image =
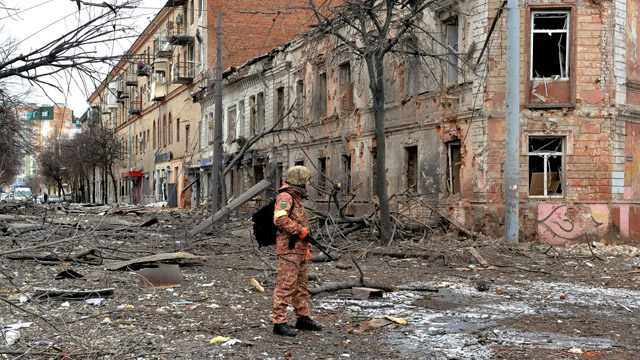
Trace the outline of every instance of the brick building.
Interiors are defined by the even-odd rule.
[[[107,174],[98,174],[99,198],[107,191],[110,199],[133,203],[146,203],[166,200],[170,206],[189,206],[198,200],[185,190],[193,181],[198,194],[200,158],[195,159],[194,154],[200,150],[200,104],[194,101],[194,95],[210,82],[216,61],[215,30],[218,10],[223,10],[225,48],[229,55],[223,59],[226,67],[235,65],[240,57],[257,55],[265,49],[290,40],[297,32],[301,22],[296,20],[300,13],[288,9],[296,3],[280,1],[260,3],[241,1],[187,0],[169,0],[89,99],[94,113],[99,114],[103,125],[115,129],[122,143],[121,167],[115,171],[117,175],[115,190]]]
[[[520,181],[519,185],[521,238],[557,243],[607,239],[640,239],[639,211],[638,152],[640,89],[638,34],[639,1],[576,1],[530,1],[521,6],[521,42]],[[492,34],[488,34],[502,1],[447,1],[435,2],[422,15],[423,27],[431,29],[439,50],[444,57],[452,48],[456,54],[444,64],[428,59],[389,61],[385,75],[385,117],[387,186],[394,210],[408,209],[419,217],[430,217],[430,208],[437,208],[467,228],[501,237],[504,224],[505,72],[505,17],[498,18]],[[285,125],[305,126],[303,134],[270,135],[257,142],[227,177],[227,193],[237,195],[264,177],[278,184],[286,167],[301,163],[311,168],[317,186],[326,188],[327,178],[341,183],[344,200],[353,192],[356,197],[349,207],[354,214],[367,214],[373,211],[376,153],[368,80],[362,61],[341,51],[340,44],[328,38],[313,45],[300,38],[261,56],[246,59],[245,64],[225,72],[223,139],[227,162],[237,154],[241,144],[253,135],[274,125],[283,116]],[[203,103],[201,128],[210,122],[214,106]],[[328,200],[325,194],[311,192],[320,208]],[[201,133],[201,152],[209,139]]]

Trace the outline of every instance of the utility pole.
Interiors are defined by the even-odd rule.
[[[506,15],[506,137],[505,172],[505,242],[511,244],[518,243],[519,225],[519,192],[518,188],[519,178],[519,138],[520,134],[519,125],[520,95],[519,61],[520,45],[520,17],[518,5],[518,0],[508,0]]]
[[[211,193],[212,201],[211,209],[214,214],[221,206],[221,191],[220,187],[221,183],[222,161],[222,118],[223,114],[222,107],[222,22],[222,11],[218,11],[216,38],[217,42],[215,81],[215,108],[213,134],[213,154],[212,177],[212,189]]]

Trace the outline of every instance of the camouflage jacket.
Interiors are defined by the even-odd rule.
[[[299,234],[303,226],[309,228],[309,223],[306,211],[304,208],[303,201],[301,194],[284,182],[282,187],[278,189],[274,212],[274,223],[279,229],[276,236],[276,255],[292,254],[292,253],[305,255],[310,246],[309,242],[298,239],[295,243],[294,249],[289,249],[289,244],[290,236]],[[292,199],[295,204],[292,211]]]

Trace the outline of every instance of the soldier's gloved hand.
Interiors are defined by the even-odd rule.
[[[299,237],[300,239],[304,239],[309,233],[309,231],[307,227],[302,227],[302,228],[300,232]]]
[[[312,257],[312,256],[309,249],[307,249],[306,257],[307,261],[310,261]]]

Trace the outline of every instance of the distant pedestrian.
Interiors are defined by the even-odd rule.
[[[307,197],[306,185],[309,179],[309,170],[303,166],[294,166],[287,171],[286,180],[278,191],[275,204],[274,215],[274,223],[279,229],[276,236],[276,254],[278,258],[278,268],[276,284],[273,297],[273,311],[272,320],[274,324],[273,332],[278,335],[289,336],[295,336],[298,332],[287,324],[287,306],[292,303],[297,319],[295,327],[300,330],[309,330],[318,331],[323,328],[309,317],[308,295],[308,272],[307,263],[310,259],[309,242],[303,239],[309,234],[309,222],[302,200]]]
[[[43,197],[43,203],[46,204],[48,203],[48,193],[46,192],[44,192]]]

